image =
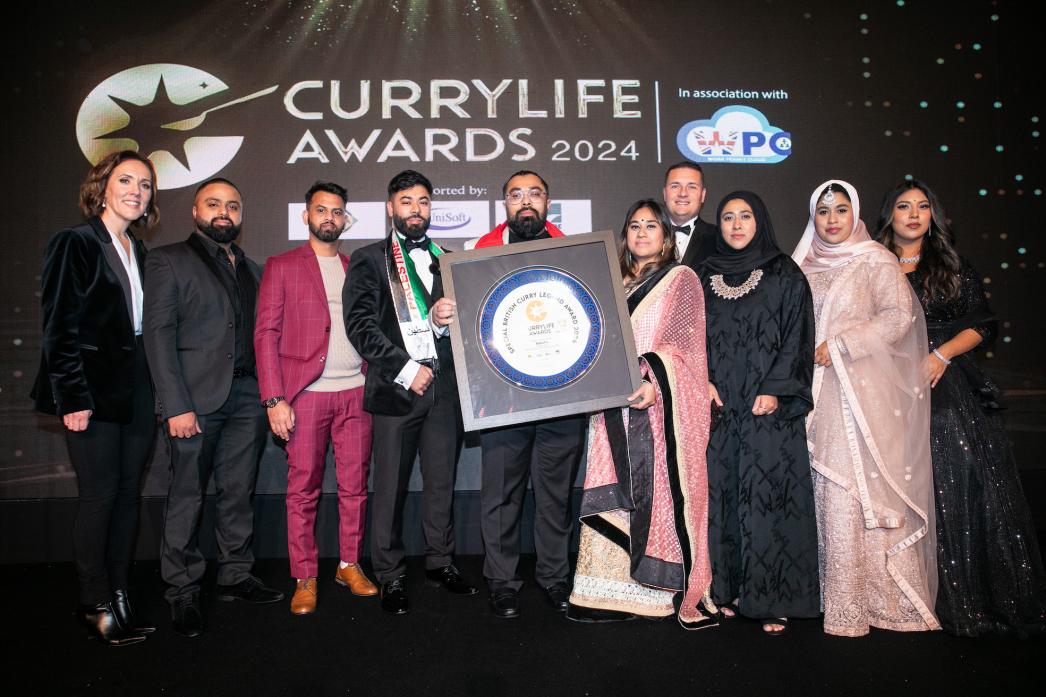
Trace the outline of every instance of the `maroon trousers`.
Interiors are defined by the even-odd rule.
[[[363,538],[367,495],[367,481],[372,439],[371,416],[362,409],[363,387],[336,392],[301,392],[292,403],[295,414],[295,428],[287,445],[288,465],[287,507],[288,543],[291,575],[297,579],[317,576],[318,552],[315,536],[316,511],[321,491],[328,444],[333,442],[338,495],[339,521],[339,547],[341,560],[350,563],[359,562]]]

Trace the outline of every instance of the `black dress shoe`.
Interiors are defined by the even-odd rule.
[[[545,588],[545,592],[547,600],[554,610],[565,613],[569,605],[569,600],[570,592],[566,584],[562,583],[555,583]]]
[[[442,587],[452,593],[462,595],[473,595],[477,593],[478,589],[467,582],[453,565],[448,565],[437,569],[430,569],[425,572],[428,585],[436,587]]]
[[[112,604],[114,612],[122,627],[137,633],[144,634],[152,633],[156,631],[156,626],[145,624],[136,624],[131,607],[127,591],[124,589],[118,589],[113,592],[113,599]]]
[[[97,638],[109,646],[125,646],[142,642],[146,638],[143,634],[125,629],[120,623],[114,611],[111,603],[101,603],[103,604],[81,606],[77,616],[91,633],[92,637]]]
[[[222,601],[244,600],[256,604],[265,604],[277,602],[284,598],[284,593],[268,587],[259,579],[254,576],[250,576],[235,585],[217,585],[217,598]]]
[[[390,614],[399,615],[407,614],[409,611],[409,604],[406,592],[404,586],[404,580],[402,576],[391,581],[387,582],[381,584],[380,593],[380,603],[382,610]]]
[[[177,633],[190,638],[202,635],[204,631],[204,623],[198,596],[194,594],[178,596],[171,605],[172,629]]]
[[[518,592],[509,588],[501,588],[492,592],[490,600],[491,606],[495,617],[502,619],[513,619],[520,617],[520,609],[518,596]]]

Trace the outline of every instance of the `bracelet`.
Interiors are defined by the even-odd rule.
[[[943,363],[947,366],[951,364],[951,360],[945,358],[936,348],[932,349],[932,354]]]

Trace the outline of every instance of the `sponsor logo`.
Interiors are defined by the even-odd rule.
[[[486,201],[434,201],[431,213],[429,233],[432,238],[465,238],[478,237],[490,230],[490,203]],[[347,240],[380,239],[385,237],[390,227],[386,217],[386,201],[349,201],[345,208],[355,221],[351,228],[344,232],[340,239]],[[306,240],[309,236],[307,225],[301,220],[306,205],[301,202],[291,202],[287,208],[288,240]]]
[[[127,69],[108,77],[91,91],[82,103],[77,116],[76,129],[77,140],[86,158],[93,164],[114,151],[129,149],[145,154],[151,159],[157,171],[158,189],[173,189],[192,185],[212,177],[232,161],[243,143],[243,136],[227,135],[228,124],[221,124],[221,116],[207,117],[212,113],[270,94],[279,87],[275,85],[250,94],[223,101],[214,97],[228,90],[228,86],[214,75],[190,66],[166,63],[154,63]],[[217,121],[219,128],[209,130]]]
[[[558,227],[562,227],[563,214],[562,211],[562,204],[558,202],[553,202],[548,206],[547,221]]]
[[[385,201],[367,202],[350,201],[346,207],[354,222],[351,227],[343,232],[339,239],[346,240],[381,239],[387,234]],[[305,204],[301,202],[288,203],[288,215],[287,219],[288,231],[287,240],[307,240],[309,236],[308,226],[302,221],[302,215],[305,210]]]
[[[790,133],[771,125],[761,111],[740,104],[720,108],[710,119],[687,122],[677,133],[677,147],[682,155],[697,162],[749,164],[773,164],[786,159],[792,152],[792,141]]]
[[[461,229],[471,223],[471,216],[464,211],[457,210],[446,208],[432,208],[431,213],[430,230],[438,232],[442,232]]]

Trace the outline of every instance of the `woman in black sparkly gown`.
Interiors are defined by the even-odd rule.
[[[936,610],[944,630],[962,637],[987,634],[1040,635],[1046,630],[1046,581],[1033,522],[1021,485],[1018,470],[998,412],[997,387],[979,370],[970,351],[995,337],[996,323],[987,303],[980,278],[971,265],[956,254],[938,199],[925,184],[914,180],[899,184],[884,199],[877,228],[883,244],[896,253],[925,311],[931,351],[924,364],[933,384],[931,442],[936,498],[939,580]]]
[[[798,266],[778,247],[765,205],[757,195],[739,190],[722,199],[717,212],[721,233],[714,253],[698,267],[705,298],[710,394],[722,417],[713,425],[707,453],[709,512],[709,552],[712,569],[712,597],[727,618],[739,614],[762,621],[763,632],[777,636],[786,630],[788,618],[816,618],[820,612],[816,519],[804,417],[813,406],[811,391],[814,349],[814,319],[810,288]]]

